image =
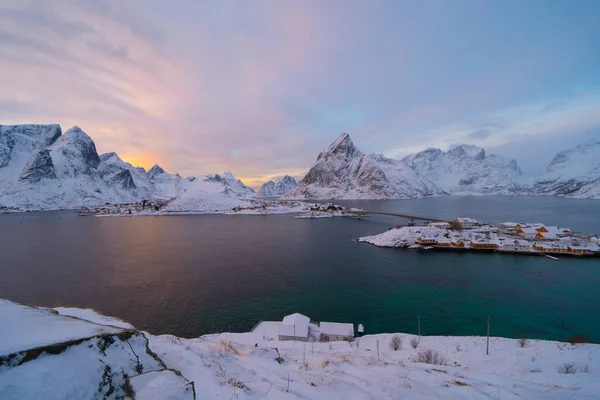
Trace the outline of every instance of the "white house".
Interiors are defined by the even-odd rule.
[[[278,338],[281,341],[294,341],[308,342],[309,333],[309,329],[308,325],[290,325],[282,323],[279,325]]]
[[[513,240],[507,239],[504,242],[504,248],[505,250],[514,251],[530,251],[531,249],[531,242],[524,240],[517,239]]]
[[[284,317],[279,327],[278,335],[278,339],[282,341],[293,340],[307,342],[309,335],[309,330],[310,318],[304,315],[297,313],[295,313]]]
[[[354,337],[354,328],[353,324],[349,323],[324,322],[320,322],[320,342],[341,341],[352,341]]]
[[[455,221],[461,229],[471,229],[475,226],[479,224],[479,223],[480,222],[475,219],[467,217],[457,217]]]

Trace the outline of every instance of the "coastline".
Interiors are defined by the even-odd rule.
[[[0,348],[0,358],[5,366],[0,371],[0,394],[4,398],[23,397],[32,398],[41,393],[63,399],[65,394],[79,398],[89,398],[92,391],[125,396],[129,384],[138,398],[225,398],[245,396],[256,398],[361,398],[365,397],[427,399],[433,397],[445,399],[463,398],[482,399],[498,396],[502,398],[562,398],[593,399],[600,390],[600,344],[577,344],[540,340],[517,340],[490,336],[488,346],[486,336],[417,336],[403,333],[366,335],[351,342],[307,343],[292,341],[266,340],[259,333],[224,333],[202,336],[195,339],[184,339],[169,335],[157,336],[137,330],[121,320],[103,316],[92,310],[59,307],[54,309],[27,307],[0,299],[0,315],[11,320],[11,331],[5,330],[3,344],[19,339],[9,352]],[[31,329],[46,337],[54,336],[35,350],[22,329]],[[112,369],[97,370],[79,366],[93,361],[99,365],[109,365]],[[439,356],[436,364],[422,356],[429,351]],[[402,341],[397,351],[390,343],[396,335]],[[14,362],[20,358],[17,354],[29,355],[27,361]],[[565,365],[571,366],[573,373],[562,373]],[[16,379],[26,372],[27,380]],[[129,373],[122,378],[120,368]],[[50,384],[54,393],[46,393]],[[144,396],[152,392],[154,397]],[[54,370],[46,369],[53,364]],[[90,331],[81,331],[81,326]]]

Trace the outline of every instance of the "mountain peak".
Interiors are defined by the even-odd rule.
[[[318,155],[317,161],[321,158],[329,154],[338,155],[342,155],[346,157],[354,155],[356,149],[348,133],[342,133],[335,141],[331,143],[327,149],[323,152]]]
[[[157,164],[156,164],[146,173],[152,178],[158,175],[166,173],[164,169],[162,168]]]

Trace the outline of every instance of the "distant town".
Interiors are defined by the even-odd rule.
[[[392,228],[382,234],[360,238],[359,241],[370,243],[382,247],[395,247],[426,250],[481,251],[545,255],[565,255],[579,257],[591,257],[600,255],[600,240],[598,236],[574,232],[567,227],[549,226],[542,223],[523,223],[515,222],[493,223],[484,223],[470,217],[458,217],[450,222],[436,222]]]

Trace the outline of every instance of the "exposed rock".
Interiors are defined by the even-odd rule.
[[[19,180],[31,183],[36,183],[43,179],[56,179],[53,162],[48,149],[41,150],[30,158],[20,175]]]

